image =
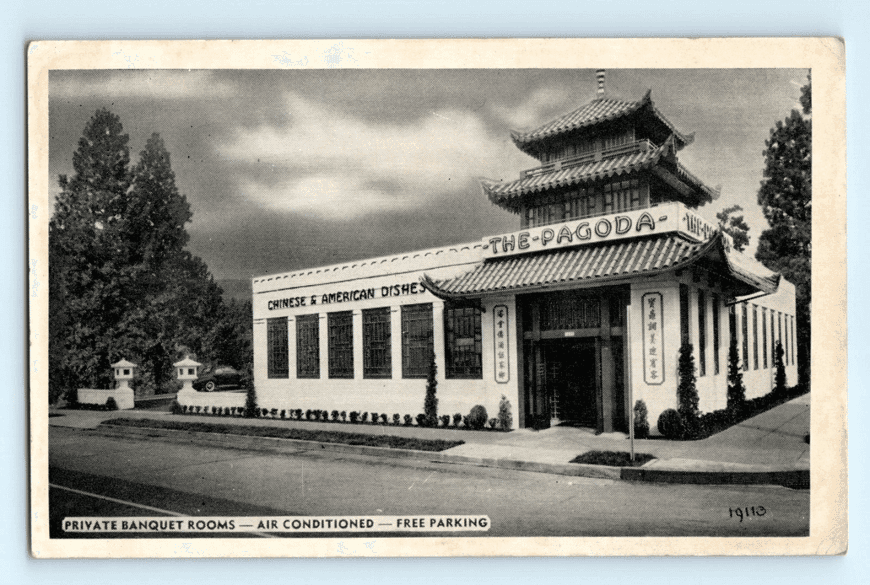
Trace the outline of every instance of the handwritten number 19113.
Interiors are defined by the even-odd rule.
[[[762,506],[751,506],[753,507],[734,508],[736,509],[729,508],[729,517],[732,518],[737,517],[741,523],[746,519],[753,517],[763,517],[768,511]]]

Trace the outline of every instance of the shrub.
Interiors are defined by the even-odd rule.
[[[777,341],[775,348],[775,383],[774,392],[779,395],[784,394],[786,390],[786,376],[784,363],[783,359],[784,355],[784,350],[781,341]]]
[[[450,415],[443,415],[439,417],[441,418],[440,419],[443,427],[449,427],[451,418]]]
[[[196,404],[195,409],[196,414],[199,414],[201,410],[201,406]]]
[[[275,418],[276,417],[278,413],[278,409],[276,408],[272,408],[270,411],[270,413],[271,417]]]
[[[379,421],[379,415],[376,411],[371,413],[371,418],[372,424],[373,424],[377,425]]]
[[[678,370],[679,382],[677,390],[678,404],[678,410],[684,421],[687,422],[697,418],[698,414],[699,397],[696,385],[696,371],[695,362],[693,354],[693,346],[690,344],[683,344],[680,349],[679,353]]]
[[[380,416],[381,422],[383,425],[387,425],[388,423],[388,416],[386,413],[382,413]]]
[[[732,338],[729,345],[728,362],[727,410],[734,412],[739,412],[745,404],[745,387],[743,382],[742,369],[740,362],[736,336]]]
[[[469,419],[469,418],[467,415],[462,417],[462,424],[464,428],[470,428]]]
[[[211,414],[214,415],[218,414],[219,409],[220,408],[212,406],[214,407],[211,407]]]
[[[475,430],[483,429],[486,425],[488,418],[487,410],[481,405],[475,405],[471,410],[468,416],[468,426]]]
[[[648,438],[650,429],[648,418],[648,412],[646,404],[643,400],[637,400],[633,409],[633,418],[634,434],[635,438],[642,439]]]
[[[177,400],[173,400],[173,401],[170,408],[172,414],[182,414],[184,411],[183,407],[179,404]]]
[[[356,411],[351,411],[350,414],[350,422],[353,423],[357,423],[359,417],[359,413]]]
[[[343,422],[347,420],[347,412],[345,411],[341,411],[340,413],[340,417]]]
[[[368,421],[369,413],[367,412],[363,412],[361,416],[361,422],[363,423],[367,423]]]
[[[458,428],[463,419],[463,415],[459,413],[457,413],[453,415],[453,422],[454,426]]]
[[[186,405],[181,405],[182,413],[186,414],[188,410],[188,406]]]
[[[502,430],[508,431],[512,429],[513,421],[510,402],[507,400],[506,396],[502,395],[499,405],[499,409],[497,417],[498,418],[499,426]]]
[[[252,386],[247,389],[243,416],[246,418],[252,418],[256,416],[257,403],[256,398],[256,392]]]
[[[488,422],[489,426],[491,429],[495,429],[499,422],[499,418],[490,418]]]
[[[682,438],[685,428],[684,420],[678,411],[671,409],[667,409],[660,414],[657,424],[659,432],[665,437],[669,439],[677,439]]]
[[[438,400],[436,396],[437,384],[437,366],[434,352],[432,352],[427,373],[426,391],[424,402],[424,413],[426,420],[426,426],[437,426],[438,414],[437,415],[438,405]]]
[[[116,401],[113,397],[109,396],[107,400],[105,406],[106,406],[106,410],[114,411],[119,410],[119,408]]]
[[[309,409],[305,411],[305,419],[307,420],[311,420],[313,416],[313,411],[310,409]]]
[[[397,426],[401,424],[401,418],[400,414],[396,413],[392,415],[392,420],[393,424]]]
[[[411,426],[413,422],[413,418],[409,414],[405,414],[404,417],[404,422],[405,426]]]
[[[286,417],[286,413],[287,414],[285,409],[281,409],[280,412],[280,417],[283,421]]]
[[[422,427],[426,427],[429,426],[428,423],[428,417],[423,413],[421,413],[416,416],[416,421],[418,426]]]
[[[333,421],[338,421],[339,417],[339,411],[335,410],[334,409],[331,413],[331,417]]]

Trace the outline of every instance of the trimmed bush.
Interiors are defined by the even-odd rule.
[[[642,439],[648,438],[650,429],[648,418],[648,412],[646,404],[643,400],[637,400],[633,409],[633,418],[634,434],[635,438]]]
[[[277,417],[278,411],[278,409],[277,408],[273,408],[270,410],[270,414],[272,418],[273,418]]]
[[[491,429],[495,429],[499,422],[499,418],[490,418],[488,422],[489,426]]]
[[[426,426],[437,426],[438,416],[437,412],[438,408],[438,400],[436,396],[437,384],[437,366],[434,351],[431,356],[427,373],[426,391],[424,403],[424,413],[426,420]]]
[[[377,425],[379,421],[379,414],[376,412],[372,412],[371,415],[371,423]]]
[[[367,412],[363,412],[361,416],[361,422],[363,423],[367,423],[368,421],[369,413]]]
[[[196,405],[195,408],[195,413],[198,414],[199,414],[201,410],[201,406],[200,405]]]
[[[449,427],[451,418],[450,415],[443,415],[439,417],[441,418],[440,419],[443,427]]]
[[[678,404],[678,410],[684,421],[689,421],[697,417],[699,413],[699,397],[696,385],[696,371],[695,362],[693,354],[693,346],[690,344],[685,344],[680,347],[679,353],[678,370],[679,382],[677,390]]]
[[[677,439],[682,438],[685,429],[685,425],[682,417],[679,412],[673,409],[667,409],[660,414],[657,425],[659,431],[665,438],[672,439]]]
[[[380,416],[381,422],[383,425],[387,425],[388,423],[388,416],[386,413],[382,413]]]
[[[283,410],[280,410],[280,417],[283,421],[286,417],[286,415],[287,413],[285,409],[281,409]]]
[[[453,415],[453,422],[454,426],[458,428],[463,419],[463,415],[459,413],[457,413]]]
[[[172,414],[182,414],[184,411],[183,407],[179,404],[177,400],[173,400],[171,404],[170,410]]]
[[[309,409],[305,411],[305,420],[311,420],[313,417],[313,411],[310,409]]]
[[[397,426],[401,424],[401,418],[400,414],[396,413],[392,415],[392,420],[393,424]]]
[[[356,411],[351,411],[349,417],[350,415],[350,422],[353,423],[357,423],[359,418],[359,413]]]
[[[106,410],[113,411],[119,410],[119,408],[116,401],[113,397],[109,396],[107,400],[105,406],[106,406]]]
[[[246,393],[246,399],[245,403],[243,416],[246,418],[252,418],[256,416],[257,403],[256,398],[256,393],[253,387],[249,387]]]
[[[502,395],[499,405],[499,409],[497,417],[498,418],[499,426],[502,430],[508,431],[512,429],[513,421],[510,402],[507,399],[505,395]]]
[[[469,418],[467,415],[462,417],[462,424],[464,428],[470,428],[469,419]]]
[[[340,413],[340,417],[343,423],[344,422],[347,420],[347,412],[345,411],[341,411]]]
[[[404,417],[404,425],[407,426],[411,426],[413,423],[413,419],[410,414],[405,414]]]
[[[736,337],[732,337],[729,345],[728,362],[727,410],[734,412],[738,412],[744,407],[746,390],[744,385]]]
[[[786,376],[783,356],[784,358],[784,350],[781,341],[777,341],[775,348],[775,383],[774,392],[778,395],[784,394],[786,390]]]
[[[331,417],[333,421],[338,421],[339,417],[339,411],[335,410],[334,409],[331,413]]]
[[[478,430],[483,429],[486,425],[488,418],[487,410],[481,405],[475,405],[471,410],[468,416],[468,425],[471,429]]]
[[[187,414],[188,409],[188,405],[181,405],[181,410],[183,414]]]
[[[416,421],[417,425],[421,427],[425,427],[429,426],[428,423],[428,419],[424,413],[421,413],[416,416]]]

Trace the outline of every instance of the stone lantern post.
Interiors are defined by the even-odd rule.
[[[196,393],[191,383],[198,378],[198,370],[203,365],[187,357],[184,359],[172,365],[176,368],[177,375],[179,380],[183,381],[183,387],[178,394],[187,393]]]
[[[134,390],[129,386],[129,382],[134,378],[137,365],[121,358],[121,360],[111,365],[117,385],[115,390],[111,392],[120,410],[134,408]]]

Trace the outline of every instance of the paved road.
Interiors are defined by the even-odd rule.
[[[104,437],[92,431],[51,427],[50,432],[50,482],[56,486],[49,494],[55,536],[62,536],[55,527],[65,515],[163,515],[140,506],[150,506],[174,515],[350,515],[487,514],[492,520],[491,536],[700,535],[710,536],[807,535],[809,528],[809,492],[762,486],[700,486],[649,484],[561,476],[420,461],[390,460],[328,452],[302,451],[288,455],[205,447],[154,439]],[[763,505],[766,514],[740,521],[733,509]]]

